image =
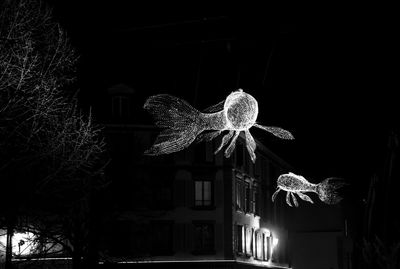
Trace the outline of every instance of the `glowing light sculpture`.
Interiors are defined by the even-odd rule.
[[[245,134],[246,147],[253,162],[257,159],[255,154],[256,144],[249,130],[253,126],[264,130],[282,139],[295,139],[290,132],[278,127],[264,126],[256,123],[258,112],[258,104],[255,98],[240,89],[229,94],[225,100],[208,108],[202,112],[194,108],[185,101],[176,97],[166,94],[155,95],[148,98],[144,105],[144,109],[148,110],[154,117],[156,126],[163,128],[151,148],[145,151],[145,155],[156,155],[167,154],[179,151],[187,147],[193,142],[210,141],[218,136],[224,131],[229,131],[223,137],[220,145],[214,153],[217,154],[224,146],[228,145],[224,153],[225,157],[229,158],[235,148],[237,138],[243,130]]]
[[[303,192],[312,192],[316,193],[321,201],[327,204],[335,204],[339,203],[343,199],[334,191],[342,187],[347,184],[340,178],[328,178],[318,184],[314,184],[309,182],[302,176],[290,172],[287,174],[283,174],[278,177],[277,182],[277,189],[272,196],[272,201],[275,201],[277,194],[282,190],[287,191],[286,198],[286,203],[290,206],[292,206],[291,199],[296,207],[300,206],[299,205],[295,194],[299,196],[303,200],[308,202],[313,203],[312,199],[307,195]]]

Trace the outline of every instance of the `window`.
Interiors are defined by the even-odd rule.
[[[263,234],[264,244],[264,260],[266,261],[270,260],[270,256],[271,252],[270,248],[271,242],[271,237],[270,237],[265,234]]]
[[[215,251],[214,248],[214,224],[210,222],[194,222],[194,240],[195,248],[194,252],[198,254],[203,254],[212,253]]]
[[[127,227],[123,227],[119,228],[120,230],[115,229],[112,236],[115,237],[114,233],[121,234],[116,240],[122,243],[122,247],[115,255],[120,256],[124,256],[133,255],[139,257],[147,254],[151,249],[151,239],[152,239],[149,235],[149,225],[146,223],[138,223],[131,221],[127,221],[129,222]]]
[[[237,252],[239,253],[243,253],[244,240],[242,239],[244,239],[243,232],[243,226],[241,225],[237,225]]]
[[[153,193],[154,197],[153,202],[153,208],[163,209],[171,207],[173,203],[172,202],[172,190],[171,186],[158,186],[154,188]]]
[[[149,240],[148,236],[148,225],[141,224],[135,223],[129,220],[119,220],[112,223],[109,236],[110,249],[109,250],[112,255],[117,257],[130,255],[130,253],[141,254],[145,253],[148,249],[146,244]]]
[[[151,230],[151,253],[155,255],[173,255],[173,221],[153,221],[151,224],[152,229]]]
[[[212,181],[195,181],[195,206],[198,207],[203,207],[212,206],[213,202],[213,190]]]
[[[257,198],[256,189],[252,189],[251,186],[250,182],[244,181],[239,178],[236,178],[236,209],[240,210],[247,213],[255,213],[256,211],[256,204]]]
[[[252,204],[251,192],[250,185],[247,181],[245,184],[245,212],[248,213],[246,212],[251,212],[252,210],[251,206]]]
[[[260,260],[264,259],[263,258],[263,233],[261,232],[257,232],[256,235],[256,258]]]
[[[112,116],[118,118],[125,118],[129,117],[130,112],[129,103],[129,99],[127,96],[117,95],[112,97]]]
[[[240,179],[236,179],[236,205],[237,209],[245,211],[245,184]]]
[[[260,215],[259,208],[259,194],[256,189],[253,189],[252,194],[252,212],[256,215]]]
[[[246,227],[246,236],[245,240],[246,244],[246,254],[248,255],[252,255],[253,247],[252,248],[253,242],[253,229],[249,227]]]

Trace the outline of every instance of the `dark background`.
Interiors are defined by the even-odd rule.
[[[291,141],[280,140],[260,130],[251,129],[253,135],[264,142],[266,146],[291,164],[297,173],[316,183],[330,176],[344,177],[351,185],[347,198],[361,202],[366,197],[371,174],[381,171],[386,157],[388,135],[398,129],[397,110],[397,98],[394,93],[398,86],[395,82],[395,38],[398,33],[390,7],[372,6],[296,6],[278,7],[267,5],[256,7],[227,5],[222,9],[210,5],[170,6],[151,3],[144,7],[127,1],[121,2],[48,1],[56,17],[67,32],[81,59],[77,75],[83,107],[93,106],[94,114],[100,119],[109,109],[103,102],[107,88],[119,83],[124,83],[134,89],[138,123],[152,124],[151,118],[141,108],[148,96],[159,93],[167,93],[183,98],[197,108],[202,109],[222,101],[231,91],[242,88],[258,100],[259,110],[258,122],[265,125],[279,126],[291,131],[297,140]]]

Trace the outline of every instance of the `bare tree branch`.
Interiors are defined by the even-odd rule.
[[[91,113],[85,115],[79,110],[76,92],[66,90],[72,87],[75,80],[75,68],[78,58],[71,46],[67,36],[58,24],[53,21],[51,11],[38,1],[32,0],[16,0],[1,4],[0,13],[0,183],[10,199],[15,197],[15,203],[10,203],[0,208],[0,227],[12,222],[3,222],[8,219],[16,219],[27,216],[38,225],[33,229],[40,237],[41,242],[52,242],[63,245],[70,253],[83,248],[87,226],[88,199],[92,190],[105,185],[102,175],[104,168],[103,154],[105,149],[105,143],[101,136],[101,128],[93,123]]]

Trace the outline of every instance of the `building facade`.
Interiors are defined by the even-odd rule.
[[[221,140],[221,136],[214,141],[197,143],[184,150],[173,154],[158,156],[144,156],[143,152],[154,142],[159,130],[151,126],[119,123],[105,125],[105,131],[112,161],[107,172],[112,182],[112,198],[118,211],[104,243],[105,251],[110,259],[119,263],[133,263],[145,266],[156,266],[169,263],[186,268],[228,268],[248,268],[252,267],[289,268],[289,260],[287,248],[288,237],[285,208],[282,200],[272,203],[271,196],[275,189],[275,181],[279,174],[290,171],[291,167],[257,141],[257,159],[255,165],[250,161],[243,138],[239,139],[234,154],[229,158],[225,158],[221,152],[213,155]]]

